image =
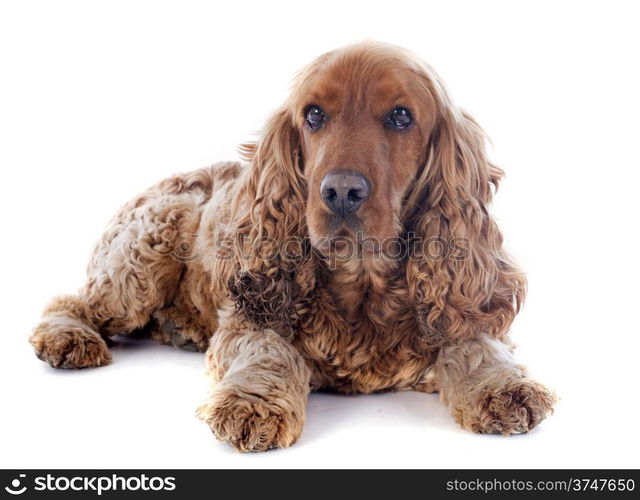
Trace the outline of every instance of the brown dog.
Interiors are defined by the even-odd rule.
[[[298,76],[291,97],[271,118],[259,142],[242,147],[249,166],[230,162],[166,179],[121,208],[96,247],[88,271],[88,281],[78,295],[55,298],[31,337],[37,356],[57,368],[104,366],[112,360],[105,339],[117,333],[144,333],[162,342],[205,351],[212,389],[198,413],[219,438],[246,452],[291,445],[301,433],[308,394],[313,389],[327,388],[345,392],[370,392],[388,389],[438,391],[462,426],[476,432],[512,434],[529,431],[550,413],[556,397],[513,361],[507,332],[525,296],[525,278],[502,249],[502,237],[488,210],[494,187],[503,173],[486,159],[483,132],[471,118],[453,104],[436,74],[411,54],[383,44],[358,44],[320,56]]]

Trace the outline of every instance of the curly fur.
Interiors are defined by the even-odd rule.
[[[259,141],[241,146],[247,164],[225,163],[166,179],[122,207],[108,226],[89,263],[87,284],[75,295],[54,299],[30,338],[38,356],[55,367],[76,368],[105,365],[112,360],[105,339],[117,333],[140,334],[186,349],[205,351],[212,391],[197,412],[219,438],[245,452],[292,445],[301,433],[309,390],[325,388],[347,392],[406,390],[439,391],[458,422],[471,431],[510,434],[528,431],[550,413],[556,397],[513,362],[507,332],[525,297],[525,278],[502,248],[502,236],[488,209],[503,172],[486,159],[484,133],[472,118],[454,105],[435,71],[406,51],[381,44],[365,43],[324,54],[299,74],[290,97],[268,122]],[[328,170],[344,166],[356,168],[372,181],[372,195],[358,214],[358,230],[379,242],[392,236],[406,253],[400,258],[373,258],[371,253],[344,256],[323,242],[324,236],[339,236],[319,195],[319,182]],[[379,116],[399,102],[412,108],[415,125],[402,135],[380,127]],[[311,134],[304,124],[304,107],[321,101],[333,119],[322,133]],[[424,242],[453,243],[460,254],[435,259],[425,251]]]

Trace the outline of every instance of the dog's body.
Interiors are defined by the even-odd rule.
[[[226,163],[166,179],[120,209],[93,253],[86,286],[76,295],[56,298],[30,338],[39,357],[56,367],[74,368],[104,365],[111,359],[105,338],[114,334],[142,332],[161,342],[205,352],[213,390],[198,412],[218,436],[241,450],[254,451],[293,444],[301,432],[309,390],[325,388],[348,392],[403,390],[439,391],[462,426],[474,431],[510,434],[529,431],[550,412],[555,397],[513,362],[506,333],[524,295],[524,278],[503,251],[501,235],[487,211],[492,189],[502,173],[485,159],[481,133],[473,121],[452,105],[434,73],[405,53],[387,46],[366,44],[324,55],[300,76],[292,98],[275,114],[259,143],[243,148],[249,164]],[[429,255],[433,243],[458,251]],[[398,252],[381,251],[388,238],[395,238]],[[407,78],[394,80],[401,71]]]

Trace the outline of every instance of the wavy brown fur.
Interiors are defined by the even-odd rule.
[[[212,389],[197,415],[210,425],[217,437],[246,452],[291,445],[301,434],[309,390],[325,388],[348,392],[391,390],[439,391],[461,425],[476,432],[525,433],[550,413],[555,397],[513,362],[507,332],[525,296],[525,279],[502,248],[502,237],[488,209],[502,172],[486,159],[484,135],[475,121],[453,104],[436,73],[405,50],[368,42],[322,55],[299,74],[289,99],[270,119],[258,143],[243,145],[242,152],[249,166],[227,163],[166,179],[121,208],[93,252],[86,285],[75,295],[54,299],[30,338],[38,356],[55,367],[76,368],[102,365],[112,361],[105,339],[117,333],[143,333],[161,342],[205,352]],[[320,182],[329,171],[347,167],[358,171],[371,182],[371,195],[346,229],[320,199]],[[344,237],[356,243],[358,232],[378,243],[392,238],[405,253],[395,258],[366,251],[355,257],[327,244],[326,237]],[[414,124],[400,134],[382,126],[385,114],[399,104],[412,110]],[[309,104],[323,106],[329,118],[323,129],[312,133],[303,120]],[[434,259],[424,242],[449,245],[452,252]]]

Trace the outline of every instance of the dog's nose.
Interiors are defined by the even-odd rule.
[[[368,198],[370,194],[370,183],[365,176],[358,172],[343,170],[333,170],[326,174],[321,183],[320,190],[320,194],[322,199],[325,203],[333,212],[344,214],[356,212]]]

